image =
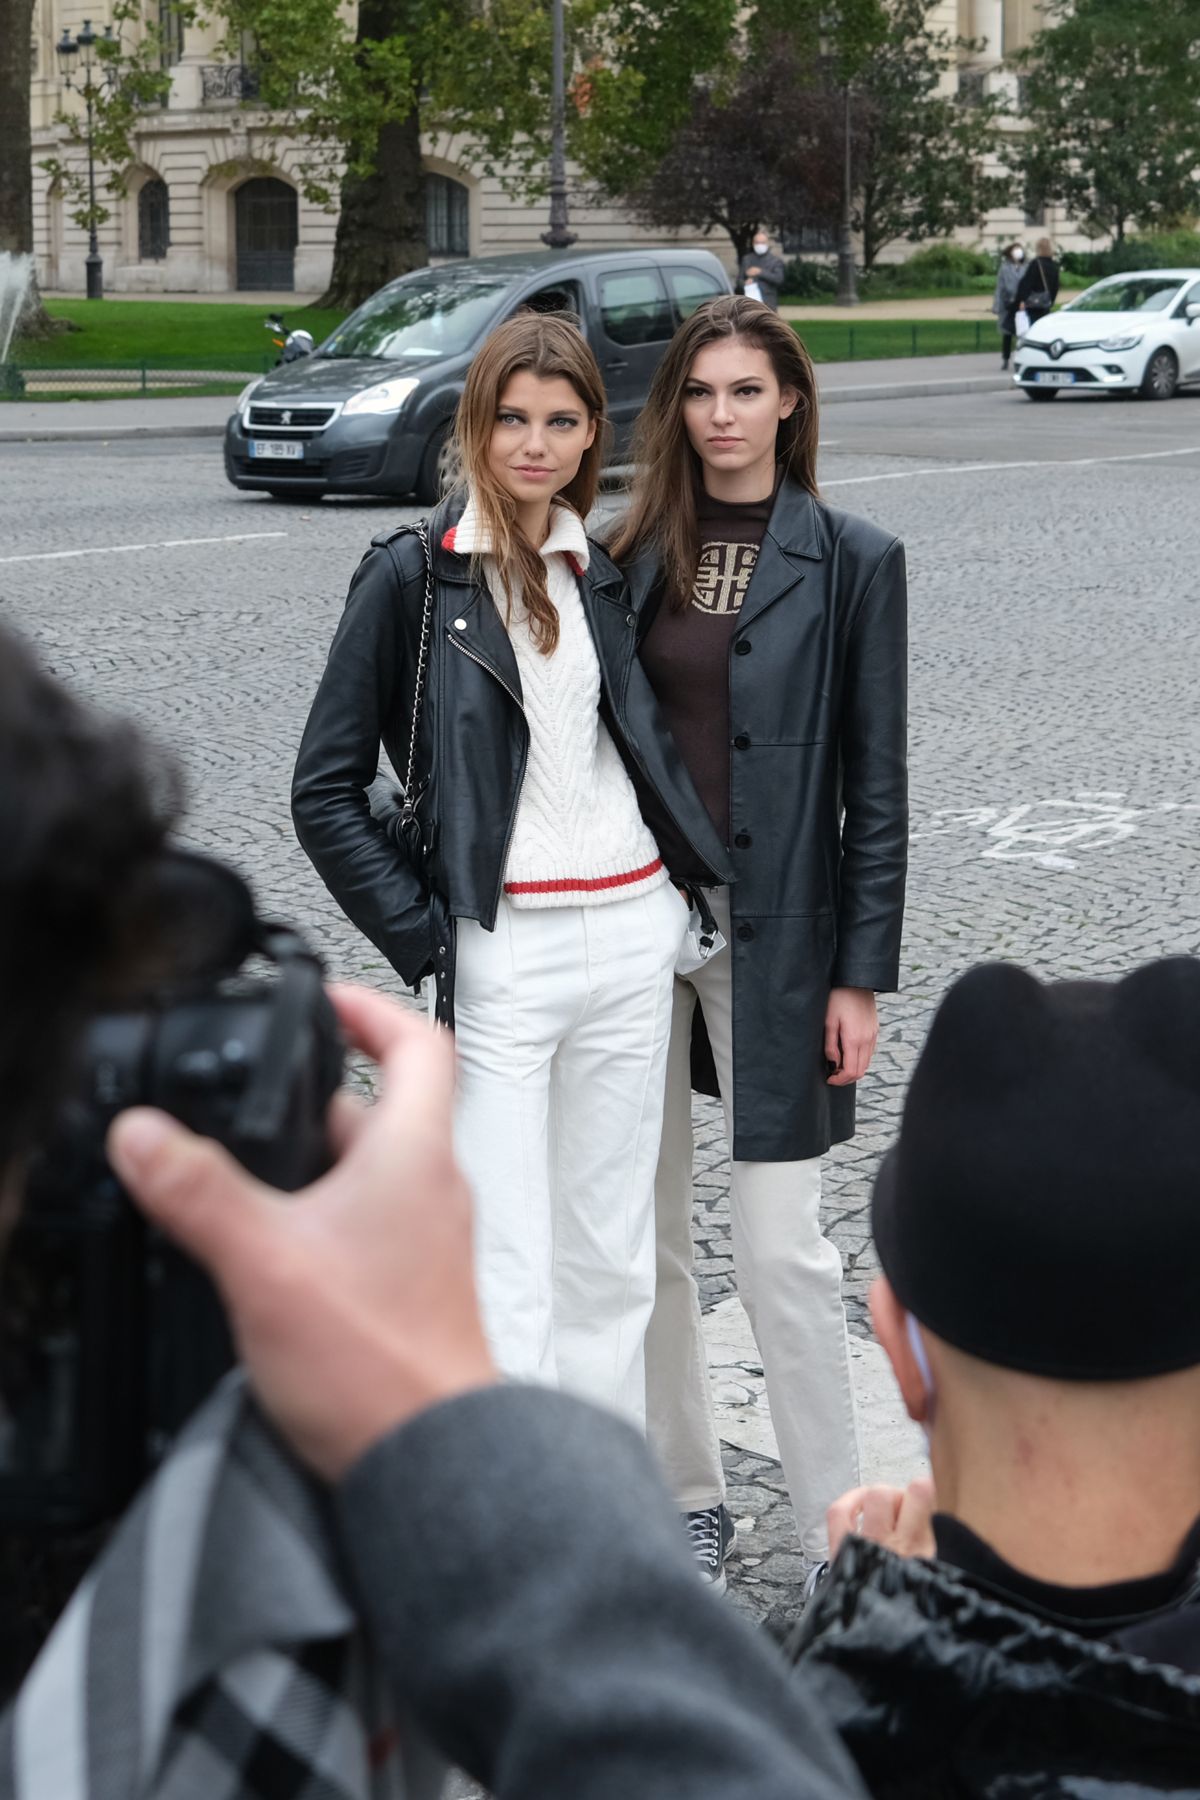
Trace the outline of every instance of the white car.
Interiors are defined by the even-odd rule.
[[[1170,399],[1180,386],[1200,383],[1200,268],[1129,272],[1099,281],[1058,311],[1037,320],[1019,343],[1013,362],[1013,381],[1034,401],[1052,400],[1064,389],[1080,392],[1138,393],[1149,399]]]

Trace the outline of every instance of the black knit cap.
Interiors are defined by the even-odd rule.
[[[906,1098],[899,1140],[882,1162],[873,1197],[873,1233],[882,1268],[901,1303],[936,1335],[983,1361],[1048,1377],[1085,1380],[1134,1380],[1200,1364],[1200,960],[1178,957],[1146,965],[1119,982],[1041,983],[1017,966],[998,964],[974,968],[951,988],[936,1015]]]

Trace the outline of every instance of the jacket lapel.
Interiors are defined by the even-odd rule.
[[[816,505],[811,495],[786,480],[781,485],[741,609],[737,629],[741,630],[802,581],[806,574],[805,561],[821,561],[823,554]]]
[[[470,558],[447,548],[443,540],[464,511],[465,496],[457,491],[436,507],[429,520],[430,549],[439,593],[440,626],[446,637],[487,666],[520,702],[522,690],[516,659],[507,630],[485,584],[472,579]]]

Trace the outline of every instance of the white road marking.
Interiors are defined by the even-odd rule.
[[[62,560],[96,555],[126,553],[162,548],[185,547],[266,539],[277,539],[289,535],[284,531],[273,531],[239,534],[104,546],[0,557],[0,565],[32,562],[44,560]]]
[[[949,464],[927,468],[896,471],[830,480],[821,483],[822,490],[835,487],[938,476],[1035,468],[1060,468],[1093,466],[1100,464],[1159,459],[1200,454],[1199,446],[1143,453],[1124,453],[1116,455],[1068,459],[1039,459],[959,465]]]

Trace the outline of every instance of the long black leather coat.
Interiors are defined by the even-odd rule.
[[[427,853],[416,859],[394,821],[373,817],[367,791],[376,780],[381,741],[401,777],[407,762],[426,579],[425,559],[418,537],[407,527],[375,538],[355,573],[301,742],[293,783],[291,808],[299,840],[341,908],[410,984],[436,973],[438,1018],[452,1025],[456,917],[470,917],[493,930],[529,745],[518,669],[507,630],[486,588],[472,581],[469,558],[444,547],[442,538],[463,512],[463,496],[451,496],[427,521],[436,585],[416,765],[420,820]],[[636,652],[635,621],[621,575],[595,546],[580,588],[601,671],[601,714],[633,778],[647,822],[676,846],[670,873],[679,882],[713,884],[731,876],[728,856],[667,732]]]
[[[816,1704],[852,1753],[875,1800],[1110,1800],[1135,1796],[1200,1797],[1200,1678],[1155,1659],[1155,1643],[1188,1639],[1192,1667],[1200,1640],[1200,1572],[1191,1599],[1161,1619],[1157,1634],[1147,1624],[1121,1635],[1138,1653],[1082,1636],[1025,1612],[972,1584],[947,1564],[899,1559],[874,1543],[848,1538],[829,1576],[807,1608],[793,1650]]]
[[[823,1026],[829,993],[837,985],[888,991],[897,988],[907,860],[907,591],[903,547],[897,539],[785,482],[780,488],[734,633],[729,660],[733,942],[734,1158],[763,1161],[812,1158],[854,1134],[854,1087],[828,1087]],[[647,552],[627,569],[641,642],[662,594],[657,558]],[[702,1091],[717,1091],[699,1010],[692,1076]]]

